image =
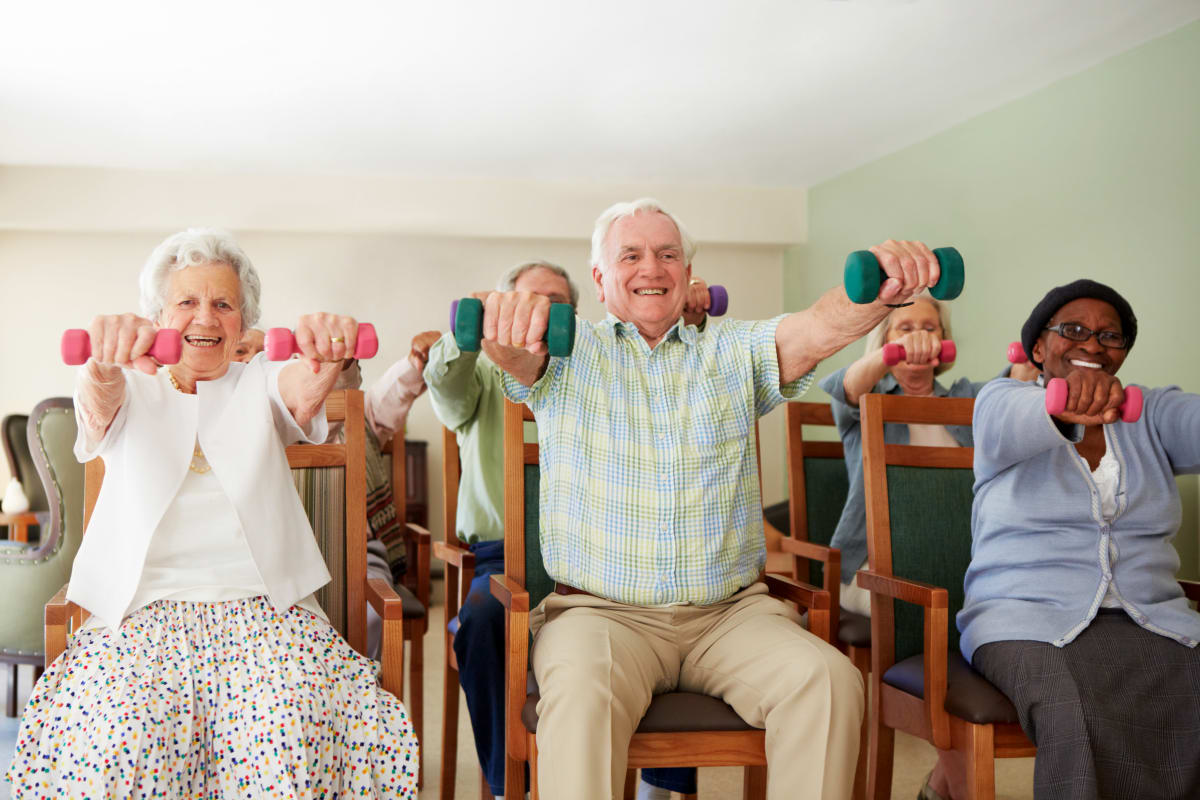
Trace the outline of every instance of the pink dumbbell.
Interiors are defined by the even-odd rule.
[[[896,343],[888,343],[883,346],[883,360],[888,367],[906,361],[906,353],[904,347]],[[950,363],[956,359],[956,346],[952,340],[942,340],[938,358],[941,363]]]
[[[1007,360],[1013,364],[1022,364],[1027,362],[1028,358],[1020,342],[1013,342],[1008,346],[1007,353]]]
[[[297,348],[293,332],[286,328],[272,328],[267,331],[264,343],[268,359],[274,361],[285,360],[300,352]],[[357,359],[366,359],[374,357],[378,350],[378,339],[373,323],[360,323],[358,329],[355,348],[353,357]]]
[[[1045,400],[1045,406],[1048,413],[1052,416],[1056,416],[1064,411],[1068,397],[1068,386],[1064,378],[1052,378],[1047,385]],[[1136,386],[1126,386],[1125,391],[1125,400],[1119,408],[1122,421],[1128,423],[1136,422],[1140,417],[1143,409],[1144,399],[1141,389]]]
[[[63,332],[60,348],[62,360],[69,365],[83,365],[92,355],[89,332],[83,329],[70,329]],[[182,341],[180,330],[165,328],[156,332],[155,340],[148,353],[161,364],[169,365],[178,363],[181,357]]]

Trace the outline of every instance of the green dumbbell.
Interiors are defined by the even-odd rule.
[[[464,298],[451,304],[452,331],[459,349],[464,352],[474,352],[479,350],[482,338],[483,302],[477,298]],[[575,334],[575,312],[571,305],[564,303],[553,303],[550,308],[548,325],[545,338],[550,356],[569,356],[573,349]]]
[[[882,282],[888,277],[880,265],[875,255],[867,250],[853,251],[847,258],[844,270],[844,285],[848,296],[855,304],[867,304],[877,299]],[[954,247],[943,247],[932,250],[940,265],[941,273],[938,283],[930,288],[930,292],[937,300],[952,300],[961,294],[964,284],[964,263],[961,255]]]

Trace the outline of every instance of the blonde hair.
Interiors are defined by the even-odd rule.
[[[949,305],[934,298],[929,292],[925,290],[913,300],[927,302],[933,305],[938,314],[939,322],[942,329],[942,339],[952,339],[951,324]],[[865,353],[869,354],[882,348],[890,329],[893,315],[897,309],[893,309],[867,336],[865,342]],[[934,370],[934,375],[939,375],[951,369],[953,362],[939,364]]]

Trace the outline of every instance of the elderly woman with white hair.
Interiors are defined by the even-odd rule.
[[[68,597],[92,615],[39,681],[25,711],[10,772],[14,796],[316,797],[335,796],[416,797],[417,746],[402,703],[377,685],[374,663],[354,652],[329,624],[312,593],[330,579],[291,481],[284,448],[293,441],[322,442],[328,433],[323,404],[357,338],[356,320],[330,313],[301,316],[295,332],[301,359],[273,364],[260,355],[245,364],[232,360],[242,336],[258,319],[260,282],[253,265],[229,235],[216,231],[193,229],[169,237],[152,253],[141,274],[142,315],[97,316],[90,328],[93,357],[79,370],[75,399],[79,430],[77,458],[103,457],[107,474],[72,572]],[[182,334],[182,358],[165,369],[148,354],[158,328],[174,328]]]

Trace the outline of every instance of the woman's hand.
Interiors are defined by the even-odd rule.
[[[156,374],[159,363],[148,354],[155,341],[157,327],[148,320],[131,313],[116,315],[103,315],[95,317],[88,329],[91,346],[91,360],[98,368],[94,373],[110,378],[119,373],[119,369],[137,369],[148,374]]]
[[[313,373],[317,373],[322,363],[340,362],[354,355],[357,338],[358,322],[352,317],[328,313],[315,313],[300,317],[294,332],[297,349]]]
[[[929,364],[936,366],[941,363],[939,359],[942,339],[935,333],[924,329],[919,329],[907,333],[891,342],[903,346],[905,353],[904,363],[911,365],[924,365]]]
[[[1120,406],[1124,403],[1125,393],[1122,384],[1116,377],[1098,369],[1075,369],[1064,377],[1067,387],[1067,399],[1064,411],[1054,417],[1066,423],[1088,426],[1114,423],[1120,419]]]

